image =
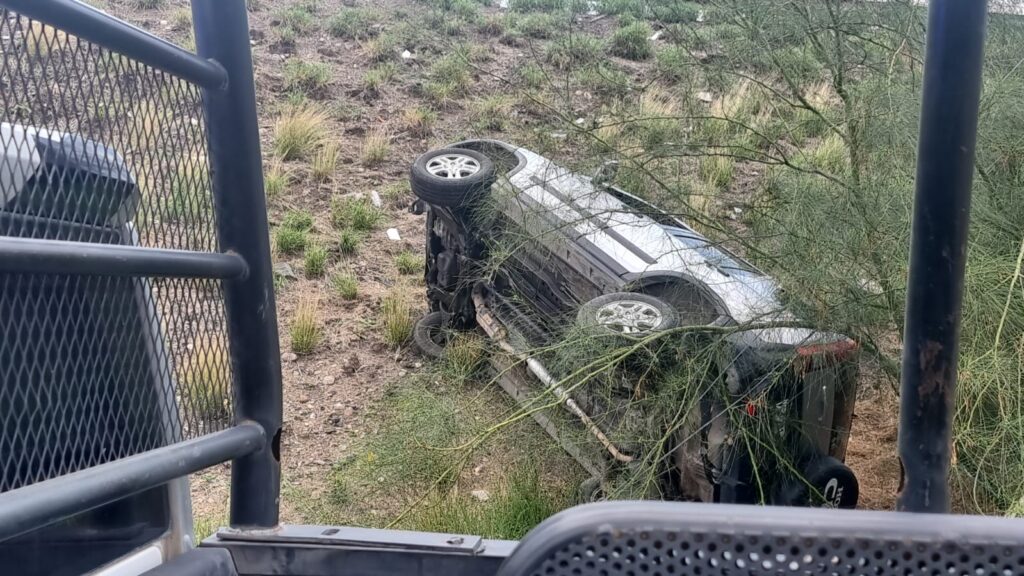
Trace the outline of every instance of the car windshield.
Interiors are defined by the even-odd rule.
[[[710,264],[727,275],[733,276],[754,277],[762,276],[759,272],[723,249],[713,245],[705,238],[690,230],[673,226],[662,226],[672,237],[688,248],[696,251]]]

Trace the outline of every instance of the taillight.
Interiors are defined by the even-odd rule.
[[[800,374],[840,363],[850,358],[855,354],[859,347],[857,343],[850,339],[845,338],[833,342],[803,346],[796,348],[797,355],[793,362],[795,370]]]

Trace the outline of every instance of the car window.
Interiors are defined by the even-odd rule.
[[[698,252],[707,262],[727,275],[736,276],[754,277],[761,276],[759,272],[723,249],[712,245],[708,240],[689,230],[672,226],[662,226],[670,235],[686,247]]]

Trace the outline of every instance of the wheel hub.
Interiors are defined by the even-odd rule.
[[[479,161],[472,157],[464,154],[450,153],[431,158],[426,164],[426,170],[431,174],[438,177],[449,179],[459,179],[466,178],[475,174],[480,171],[481,167]]]
[[[633,300],[622,300],[603,305],[598,309],[596,316],[599,324],[624,334],[637,334],[652,331],[663,322],[663,315],[656,307],[644,302]]]

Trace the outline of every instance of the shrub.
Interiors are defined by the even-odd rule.
[[[296,355],[307,355],[313,352],[321,340],[322,334],[319,324],[318,313],[318,304],[312,300],[304,300],[299,303],[290,329],[291,349]]]
[[[331,278],[331,285],[333,290],[344,300],[355,300],[358,295],[358,281],[353,273],[346,271],[336,272]]]
[[[328,254],[326,249],[318,245],[311,245],[306,250],[304,257],[304,270],[307,276],[311,278],[318,278],[323,276],[326,268]]]
[[[653,53],[652,43],[649,38],[653,32],[645,22],[635,22],[618,29],[613,35],[610,41],[609,50],[611,54],[633,60],[643,60],[651,57]]]

